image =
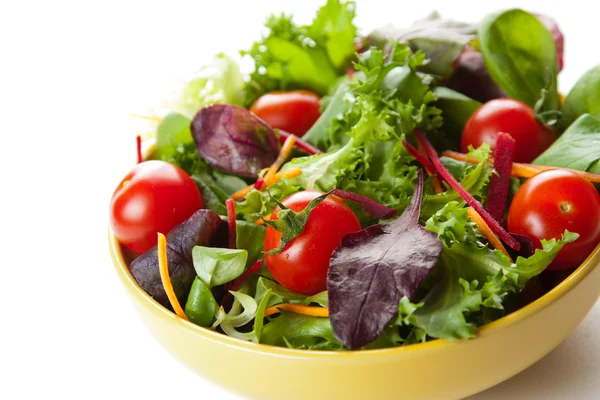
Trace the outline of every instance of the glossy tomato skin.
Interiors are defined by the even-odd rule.
[[[517,192],[510,206],[508,217],[508,227],[510,232],[524,235],[532,239],[535,247],[541,248],[540,239],[547,239],[560,238],[565,230],[577,233],[581,236],[574,242],[564,246],[548,269],[557,270],[576,267],[581,264],[600,241],[600,196],[592,184],[574,173],[566,170],[552,170],[539,173],[525,182]]]
[[[461,142],[461,152],[468,153],[470,144],[476,149],[487,141],[494,150],[499,132],[509,133],[515,140],[515,162],[530,163],[549,147],[557,139],[549,126],[539,124],[535,118],[535,113],[532,108],[521,102],[513,99],[502,98],[492,100],[485,103],[470,117],[463,131]]]
[[[326,280],[330,259],[333,252],[339,245],[342,239],[347,233],[359,231],[361,227],[359,222],[350,208],[337,198],[330,196],[312,210],[302,233],[286,245],[279,255],[265,255],[265,261],[268,269],[275,279],[283,286],[295,292],[307,295],[313,295],[322,291],[326,290]],[[296,212],[303,210],[311,200],[323,194],[316,191],[303,191],[291,195],[282,202],[286,206]],[[281,233],[268,226],[265,238],[264,250],[269,251],[279,246]],[[277,219],[278,206],[272,214],[271,219]]]
[[[251,106],[250,111],[266,122],[270,126],[275,129],[280,129],[301,137],[309,130],[320,116],[320,97],[313,92],[301,90],[296,91],[280,92],[273,92],[267,93],[257,99]]]
[[[197,210],[203,208],[203,201],[199,190],[194,182],[185,171],[174,165],[163,161],[151,160],[136,165],[123,179],[116,189],[111,200],[110,209],[110,223],[117,238],[123,246],[136,253],[142,253],[157,244],[157,231],[166,234],[174,227],[188,218]]]

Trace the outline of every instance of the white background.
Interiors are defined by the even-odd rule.
[[[197,1],[189,2],[170,1],[34,2],[0,2],[0,308],[0,399],[61,398],[213,398],[225,400],[238,398],[187,371],[159,346],[139,322],[111,265],[106,241],[108,204],[113,188],[135,161],[134,137],[140,125],[126,114],[146,111],[166,96],[178,79],[186,79],[217,51],[234,52],[247,47],[260,35],[263,18],[270,12],[285,10],[294,13],[301,22],[307,22],[322,1]],[[557,16],[566,37],[565,69],[560,78],[560,87],[565,92],[586,69],[600,62],[597,10],[583,2],[563,1],[552,4],[548,1],[461,2],[459,1],[358,1],[358,23],[364,31],[387,22],[405,25],[437,8],[443,15],[475,22],[491,10],[516,6]],[[520,375],[474,398],[480,400],[509,398],[524,399],[600,399],[600,308],[598,304],[579,328],[550,355]]]

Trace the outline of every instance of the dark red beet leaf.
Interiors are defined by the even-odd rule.
[[[357,349],[371,342],[379,337],[390,322],[397,315],[400,301],[406,295],[410,300],[418,287],[429,274],[438,261],[442,248],[442,244],[435,234],[426,230],[418,224],[423,188],[423,174],[420,170],[412,199],[408,207],[400,217],[391,223],[374,225],[355,233],[348,233],[331,257],[327,280],[330,319],[336,339],[350,349]]]
[[[498,136],[495,150],[493,152],[495,174],[491,177],[486,206],[486,210],[496,221],[501,222],[504,216],[504,210],[506,206],[510,184],[512,164],[513,164],[515,151],[515,140],[507,133],[501,132]]]
[[[217,104],[201,108],[192,121],[191,130],[198,151],[201,157],[211,166],[227,173],[253,178],[257,178],[258,174],[261,170],[270,166],[275,160],[279,152],[279,147],[275,133],[266,123],[247,110],[238,106],[221,104]]]
[[[180,303],[185,304],[193,281],[196,276],[192,258],[192,250],[196,245],[203,246],[225,247],[227,242],[227,223],[220,218],[217,214],[209,210],[202,209],[197,211],[185,221],[173,228],[167,235],[167,256],[169,273],[174,290]],[[129,267],[132,274],[140,286],[158,302],[165,307],[171,309],[170,303],[164,290],[159,272],[157,247],[154,246],[134,260]]]
[[[360,195],[352,192],[344,191],[338,189],[334,189],[331,194],[345,199],[350,200],[361,203],[365,211],[369,213],[373,216],[378,219],[383,219],[390,218],[397,214],[397,210],[386,206],[373,200],[366,196]]]

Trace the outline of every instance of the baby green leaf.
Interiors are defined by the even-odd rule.
[[[199,278],[210,288],[229,282],[241,275],[245,268],[248,255],[246,250],[215,248],[196,246],[192,252],[194,267]]]
[[[491,15],[482,22],[478,30],[478,35],[481,49],[487,69],[495,82],[506,92],[508,96],[522,101],[532,107],[537,103],[543,89],[547,89],[548,93],[542,110],[556,110],[558,106],[557,75],[557,64],[556,49],[551,33],[536,17],[525,11],[518,9],[512,9],[500,13]]]

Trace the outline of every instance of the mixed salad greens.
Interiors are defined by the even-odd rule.
[[[354,25],[355,7],[352,1],[327,0],[309,26],[296,25],[290,15],[273,15],[266,21],[266,35],[240,56],[254,60],[254,71],[244,76],[235,58],[220,54],[183,88],[170,113],[161,117],[156,127],[154,159],[141,162],[119,183],[110,206],[111,227],[130,260],[130,271],[141,287],[159,303],[196,324],[233,337],[265,344],[315,350],[371,349],[411,344],[438,338],[452,340],[473,338],[478,328],[543,295],[582,262],[600,242],[600,196],[595,185],[600,179],[600,65],[588,71],[565,98],[557,91],[557,75],[563,66],[563,37],[554,19],[516,9],[497,12],[476,25],[448,20],[434,14],[403,29],[389,25],[363,36]]]

